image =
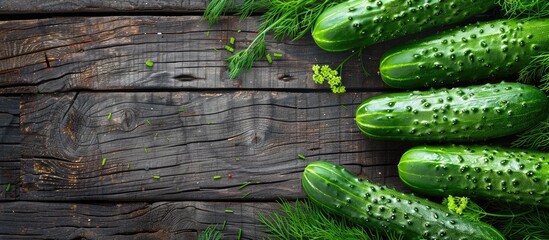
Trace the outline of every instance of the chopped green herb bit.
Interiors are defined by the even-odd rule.
[[[160,179],[161,177],[159,175],[155,175],[154,174],[153,179]]]
[[[5,192],[10,192],[11,188],[11,183],[8,183],[5,187]]]
[[[241,29],[238,29],[237,32],[240,33],[241,31]]]
[[[102,158],[102,162],[101,165],[104,166],[106,165],[107,158]]]
[[[146,147],[145,146],[144,151],[145,153],[149,153],[151,151]]]
[[[131,169],[131,164],[129,162],[127,166],[128,166],[128,169]]]
[[[112,112],[109,112],[107,118],[109,120],[111,120],[112,116]]]
[[[235,160],[238,161],[241,159],[238,157],[236,157]]]
[[[177,111],[181,112],[185,112],[185,108],[179,108],[179,110]]]
[[[233,37],[231,37],[229,42],[230,42],[231,45],[234,45],[235,43],[235,38]]]
[[[242,230],[243,229],[239,228],[237,240],[241,240],[242,234]]]
[[[217,176],[213,176],[213,179],[217,180],[223,178],[219,175],[215,175]]]
[[[154,62],[150,60],[147,60],[145,63],[146,66],[149,67],[153,67],[154,66]]]
[[[234,213],[234,211],[230,209],[226,209],[225,212],[226,213]]]
[[[225,220],[224,219],[223,226],[222,224],[221,229],[222,231],[225,230],[226,225],[227,221]]]
[[[152,125],[151,121],[147,119],[146,121],[145,119],[145,123],[149,125]]]
[[[167,139],[165,140],[169,142],[171,139],[168,137],[164,138]]]
[[[239,189],[243,189],[244,188],[250,184],[252,183],[250,182],[246,182],[240,186]]]
[[[244,194],[241,198],[242,199],[246,198],[251,192],[248,192]]]
[[[266,58],[269,64],[272,64],[273,61],[271,56],[268,52],[268,54],[266,54]]]
[[[273,53],[273,56],[276,57],[283,57],[283,54],[279,53]]]
[[[225,45],[224,48],[228,51],[232,53],[234,52],[234,48],[231,47],[227,45]]]
[[[208,31],[204,34],[208,37],[210,36],[210,31]]]
[[[297,155],[300,159],[305,160],[306,158],[304,155],[300,154]]]

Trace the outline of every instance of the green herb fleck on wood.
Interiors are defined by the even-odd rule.
[[[229,41],[230,44],[233,45],[235,44],[235,38],[233,37],[231,37]]]
[[[225,212],[226,213],[234,213],[234,211],[230,209],[226,209]]]
[[[241,196],[241,199],[243,199],[247,197],[251,192],[249,192],[245,193],[245,194]]]
[[[299,159],[304,160],[307,158],[303,155],[301,154],[299,154],[297,155]]]
[[[234,48],[230,46],[226,45],[224,46],[225,50],[226,50],[232,53],[234,52]]]
[[[11,188],[11,183],[8,183],[5,187],[5,192],[10,192]]]
[[[101,166],[105,166],[106,164],[107,158],[102,158],[102,161]]]
[[[238,235],[237,239],[240,240],[241,240],[242,234],[242,230],[243,229],[239,228]]]
[[[279,53],[273,53],[273,56],[278,58],[283,57],[283,54]]]
[[[111,120],[112,116],[112,112],[109,112],[107,116],[107,119],[110,120]]]
[[[252,183],[250,182],[246,182],[239,187],[240,190],[246,187]]]
[[[217,176],[213,176],[214,181],[215,180],[218,180],[222,178],[220,175],[215,175]]]
[[[145,63],[146,66],[149,67],[153,67],[154,66],[154,62],[150,60],[147,60]]]
[[[225,230],[226,224],[227,224],[227,220],[224,220],[223,225],[222,223],[221,229],[222,231]]]
[[[145,119],[145,123],[148,125],[152,125],[151,121],[147,119],[146,121]]]
[[[268,52],[265,57],[266,57],[268,63],[271,64],[273,63],[273,61],[271,56]]]
[[[155,175],[154,174],[153,179],[160,179],[161,177],[159,175]]]

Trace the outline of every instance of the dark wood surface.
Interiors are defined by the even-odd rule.
[[[211,28],[200,18],[208,1],[72,1],[0,0],[0,239],[196,239],[198,233],[209,225],[226,223],[225,239],[235,239],[240,228],[244,239],[261,239],[265,237],[257,217],[258,212],[267,213],[277,208],[279,198],[293,200],[305,197],[300,187],[300,174],[307,164],[316,160],[325,160],[342,165],[364,178],[408,192],[397,176],[396,165],[401,154],[413,144],[369,140],[360,133],[354,121],[354,113],[358,104],[367,98],[392,90],[382,83],[377,72],[380,56],[388,49],[412,38],[399,39],[365,49],[362,58],[371,76],[365,77],[356,58],[345,65],[344,80],[349,92],[341,95],[332,94],[327,87],[314,84],[311,78],[311,64],[329,64],[333,67],[347,57],[349,53],[329,53],[319,50],[309,36],[300,40],[280,42],[268,38],[268,52],[284,54],[271,64],[264,60],[258,61],[252,70],[233,80],[228,77],[226,58],[232,54],[222,49],[233,36],[236,40],[235,50],[244,49],[254,38],[259,18],[253,17],[241,22],[237,17],[225,17]],[[156,63],[153,67],[144,66],[147,59]]]
[[[106,17],[76,17],[4,21],[0,23],[0,77],[7,80],[0,82],[0,94],[27,93],[49,93],[62,91],[99,90],[199,90],[207,88],[222,89],[277,89],[282,91],[305,89],[327,89],[317,85],[311,79],[311,65],[316,64],[329,64],[334,67],[350,53],[329,53],[319,50],[310,37],[295,41],[281,42],[269,39],[267,52],[284,54],[282,58],[278,58],[270,65],[265,58],[257,62],[252,70],[233,80],[229,78],[225,59],[232,54],[224,49],[231,37],[235,38],[235,50],[243,50],[255,38],[258,19],[252,18],[241,22],[237,17],[226,17],[211,28],[198,16],[110,16]],[[372,76],[367,78],[361,72],[358,61],[351,61],[345,67],[346,86],[350,89],[373,89],[386,87],[377,76],[378,59],[386,48],[391,47],[391,42],[369,50],[363,59]],[[151,68],[144,65],[148,59],[156,64]]]

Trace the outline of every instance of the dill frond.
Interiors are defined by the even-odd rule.
[[[549,209],[535,206],[518,206],[515,204],[507,204],[500,202],[491,202],[484,207],[491,212],[507,215],[511,215],[514,217],[506,218],[488,216],[482,220],[497,228],[508,240],[536,240],[549,239]]]
[[[235,4],[234,0],[211,0],[209,4],[207,6],[202,17],[203,19],[207,21],[210,27],[213,25],[218,22],[220,16],[224,15],[227,10],[234,7],[236,5]]]
[[[279,239],[283,240],[298,239],[343,239],[366,240],[379,240],[383,239],[394,240],[399,240],[404,238],[400,233],[386,232],[380,232],[358,226],[349,221],[330,214],[324,210],[307,200],[301,201],[297,201],[293,204],[283,199],[280,203],[280,211],[273,212],[267,216],[259,214],[259,220],[265,228],[265,232],[269,235],[270,239]]]
[[[509,17],[522,17],[535,18],[549,16],[549,1],[545,0],[498,0],[498,4],[502,7],[505,13]]]
[[[544,151],[549,151],[549,118],[540,123],[535,127],[520,134],[517,139],[514,140],[511,144],[512,147],[519,148],[524,148],[533,150]]]
[[[526,83],[531,83],[535,82],[539,80],[541,84],[540,88],[546,88],[546,90],[549,90],[549,52],[546,52],[539,55],[533,57],[530,63],[524,68],[519,72],[519,76],[518,81]]]
[[[267,45],[266,40],[266,35],[272,32],[275,40],[281,41],[285,39],[296,40],[310,32],[318,16],[327,8],[345,0],[329,1],[331,0],[290,0],[246,0],[241,4],[237,6],[239,10],[238,14],[243,19],[249,16],[254,12],[259,10],[264,11],[260,17],[261,22],[258,28],[258,33],[250,45],[245,49],[238,52],[226,60],[229,62],[229,75],[231,79],[235,79],[242,73],[247,71],[252,68],[254,62],[264,57]],[[224,2],[221,0],[213,0],[210,4],[218,2]],[[219,12],[219,8],[214,9]]]
[[[213,225],[209,225],[208,227],[199,234],[199,240],[218,240],[222,239],[223,235],[220,231],[215,228],[217,227]]]

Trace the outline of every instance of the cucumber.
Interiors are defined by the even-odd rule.
[[[402,45],[385,53],[380,62],[380,74],[382,79],[387,85],[397,88],[412,88],[449,86],[461,83],[470,83],[487,78],[506,77],[518,72],[529,64],[533,56],[549,51],[549,18],[524,21],[518,19],[508,20],[498,20],[473,24],[457,29],[450,30],[422,39]]]
[[[448,141],[472,141],[483,140],[516,134],[535,126],[548,117],[548,100],[545,94],[534,86],[518,83],[503,83],[489,84],[449,89],[395,93],[390,93],[373,97],[363,102],[356,111],[356,122],[362,133],[371,138],[380,140],[433,141],[441,142]]]
[[[399,176],[409,187],[415,191],[432,196],[446,196],[451,195],[475,197],[513,202],[522,204],[537,205],[549,207],[549,154],[547,153],[518,149],[489,146],[470,146],[452,145],[450,146],[420,146],[412,148],[403,154],[398,166]]]
[[[342,167],[328,162],[318,161],[310,163],[305,169],[302,178],[302,186],[309,199],[316,204],[329,211],[349,219],[358,224],[377,229],[387,229],[403,234],[408,239],[450,239],[454,240],[477,239],[495,240],[504,238],[497,230],[485,223],[469,221],[456,214],[452,213],[444,206],[413,195],[408,195],[385,187],[379,186],[355,176]]]
[[[495,7],[497,1],[491,0],[458,0],[444,1],[422,0],[351,0],[336,5],[324,11],[317,19],[313,28],[312,35],[317,45],[324,50],[334,52],[345,51],[364,47],[438,26],[458,22],[478,14],[483,13]]]

